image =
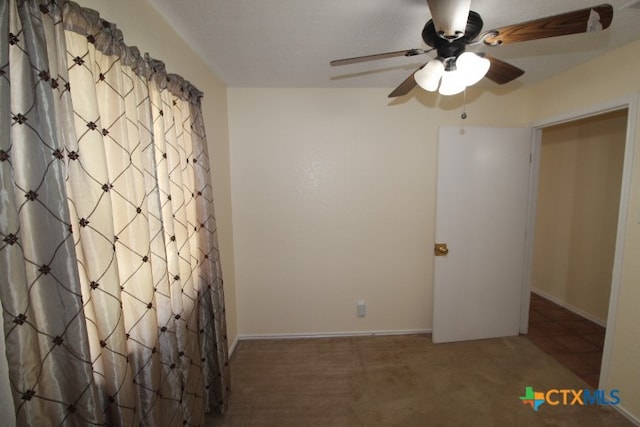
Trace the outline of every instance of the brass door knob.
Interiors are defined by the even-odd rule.
[[[449,252],[448,248],[446,243],[436,243],[434,248],[435,256],[446,256]]]

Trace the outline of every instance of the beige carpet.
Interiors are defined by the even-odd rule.
[[[520,401],[526,386],[532,386],[537,392],[556,388],[579,389],[588,388],[584,382],[536,347],[524,337],[517,337],[434,345],[430,335],[412,335],[315,339],[240,341],[231,360],[232,390],[229,408],[225,416],[209,418],[209,426],[338,427],[491,426],[632,426],[630,422],[610,407],[600,406],[551,406],[545,402],[536,413]]]

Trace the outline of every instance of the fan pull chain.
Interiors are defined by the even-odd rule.
[[[466,112],[466,87],[463,92],[463,111],[461,115],[461,119],[463,120],[467,119],[468,116]]]
[[[460,127],[460,133],[463,134],[466,132],[465,129],[465,124],[464,120],[466,120],[468,116],[466,112],[466,87],[463,92],[463,100],[462,113],[460,117],[461,118]]]
[[[464,120],[466,120],[468,116],[466,112],[466,88],[463,92],[463,97],[464,95],[463,102],[463,110],[461,116],[460,130],[461,134],[465,134],[465,124]]]

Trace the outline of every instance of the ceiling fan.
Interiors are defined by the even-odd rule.
[[[487,54],[467,52],[466,47],[481,45],[490,47],[552,37],[603,30],[610,26],[613,16],[613,9],[611,5],[605,4],[538,19],[482,32],[483,21],[477,12],[470,10],[471,0],[427,0],[432,17],[425,25],[422,34],[423,41],[432,49],[411,49],[330,61],[331,66],[336,66],[401,56],[411,57],[436,51],[437,56],[419,68],[387,96],[391,98],[406,95],[417,85],[428,91],[437,91],[443,95],[452,95],[462,92],[485,77],[499,84],[505,84],[523,75],[524,70]]]

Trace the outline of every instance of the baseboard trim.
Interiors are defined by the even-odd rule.
[[[564,308],[601,326],[606,328],[606,321],[601,320],[590,314],[547,293],[534,288],[532,288],[532,292],[563,307]]]
[[[629,412],[623,407],[619,405],[615,405],[614,408],[626,418],[636,426],[640,426],[640,419],[637,418]]]
[[[228,349],[228,358],[232,358],[231,357],[236,348],[239,341],[239,337],[237,335]]]
[[[381,336],[404,335],[422,334],[431,333],[432,329],[410,329],[406,330],[390,330],[368,331],[329,332],[325,333],[300,333],[286,334],[282,333],[268,334],[255,334],[239,335],[236,341],[253,340],[284,339],[326,338],[347,337],[370,336]]]

